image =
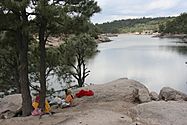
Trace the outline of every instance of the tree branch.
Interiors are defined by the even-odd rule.
[[[89,73],[85,75],[84,78],[86,78],[89,74]]]
[[[52,32],[50,32],[46,33],[46,35],[44,40],[45,44],[48,38],[51,33]]]
[[[50,68],[47,72],[45,76],[46,76],[46,79],[50,73],[53,69],[54,68]]]
[[[77,73],[78,71],[77,67],[76,67],[71,63],[69,63],[71,67],[72,66],[76,71]]]
[[[51,43],[53,42],[49,40],[48,40],[47,41]]]
[[[77,74],[71,73],[69,74],[73,75],[74,78],[78,80],[79,78],[75,75]]]
[[[40,90],[35,86],[30,83],[29,86],[33,89],[39,92]]]
[[[2,28],[1,26],[0,31],[7,31],[16,32],[16,30],[9,28]]]
[[[89,73],[90,71],[91,70],[87,71],[86,70],[85,74]]]

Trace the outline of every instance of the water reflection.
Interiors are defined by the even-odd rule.
[[[160,46],[161,49],[167,49],[169,51],[175,51],[182,55],[187,55],[187,46],[185,46],[185,44],[180,45],[182,44],[180,44],[176,46]]]
[[[158,92],[164,86],[169,86],[180,90],[187,93],[187,83],[186,85],[187,77],[187,65],[185,65],[187,58],[186,45],[178,42],[178,40],[170,39],[166,39],[152,38],[151,36],[135,35],[120,35],[119,37],[113,38],[113,42],[100,44],[99,47],[100,52],[94,59],[90,60],[88,66],[91,71],[91,75],[88,77],[86,82],[89,83],[99,84],[108,82],[122,77],[126,77],[132,79],[134,79],[143,83],[150,89]]]

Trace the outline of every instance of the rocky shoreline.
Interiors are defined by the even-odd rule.
[[[98,39],[96,39],[96,42],[99,43],[109,42],[112,41],[108,36],[102,35],[98,35]]]
[[[5,125],[33,125],[31,124],[40,125],[172,125],[185,125],[187,122],[187,94],[183,93],[169,87],[165,87],[161,89],[159,95],[155,92],[151,92],[142,84],[136,81],[125,78],[122,78],[105,84],[97,85],[92,85],[82,88],[73,90],[74,94],[81,89],[94,91],[94,96],[89,97],[75,98],[74,102],[77,106],[69,108],[64,109],[60,109],[52,108],[56,112],[53,116],[45,115],[40,119],[36,116],[9,118],[11,119],[4,119],[0,120],[0,124]],[[17,109],[13,108],[17,103],[20,107],[21,102],[17,101],[15,105],[13,101],[15,97],[7,99],[5,96],[5,100],[0,99],[0,114],[2,115],[3,111],[8,109]],[[15,96],[20,96],[19,94]],[[9,100],[10,102],[6,101]]]
[[[180,39],[185,43],[187,43],[187,34],[157,34],[159,35],[155,35],[154,37],[165,38],[171,38],[176,39]]]

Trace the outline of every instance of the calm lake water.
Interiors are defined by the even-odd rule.
[[[125,77],[136,80],[142,83],[148,87],[150,91],[155,91],[159,92],[162,87],[167,86],[172,87],[183,92],[187,93],[187,65],[184,63],[187,62],[187,48],[186,50],[187,45],[180,43],[179,44],[180,40],[174,39],[167,39],[153,38],[152,36],[144,35],[126,35],[124,34],[117,37],[110,38],[114,41],[111,42],[99,44],[98,48],[100,51],[94,58],[89,61],[88,67],[91,71],[91,72],[86,81],[87,83],[100,84],[112,81],[121,78]]]

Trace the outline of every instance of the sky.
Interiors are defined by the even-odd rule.
[[[187,12],[187,0],[94,0],[97,1],[102,10],[101,12],[94,15],[91,19],[92,22],[95,23],[112,22],[110,21],[116,20],[134,18],[149,17],[153,17],[172,16],[176,16],[180,14],[180,13]]]

